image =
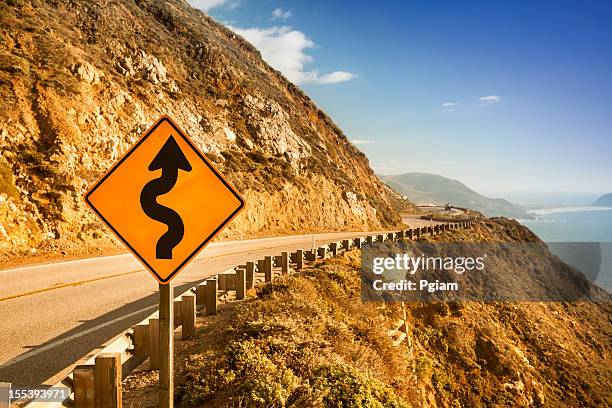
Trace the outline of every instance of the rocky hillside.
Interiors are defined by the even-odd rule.
[[[386,183],[409,200],[417,204],[428,205],[443,205],[447,203],[479,211],[488,216],[505,216],[515,218],[528,218],[532,217],[523,208],[504,199],[487,197],[471,189],[459,181],[434,174],[413,172],[397,175],[385,175],[379,177]]]
[[[234,237],[320,230],[374,229],[400,224],[396,210],[410,205],[382,184],[373,173],[366,158],[319,108],[299,89],[265,63],[255,47],[182,0],[52,0],[11,0],[0,2],[0,249],[4,252],[30,248],[49,249],[112,246],[103,227],[84,206],[82,196],[87,187],[124,152],[162,114],[169,114],[245,196],[248,207],[224,234]]]

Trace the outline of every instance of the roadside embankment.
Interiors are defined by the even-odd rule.
[[[181,343],[177,352],[177,403],[183,406],[255,406],[259,407],[340,406],[396,407],[423,406],[610,406],[609,379],[612,375],[610,352],[612,344],[611,303],[466,302],[456,303],[418,303],[400,304],[362,303],[360,296],[360,251],[352,250],[334,258],[314,262],[300,272],[282,276],[257,288],[252,297],[220,307],[217,315],[198,319],[198,334],[194,339]],[[482,221],[469,230],[451,230],[425,240],[476,242],[538,240],[529,230],[512,221],[502,218]],[[127,379],[124,404],[138,403],[147,406],[156,404],[155,373],[143,370]],[[401,329],[407,335],[396,338],[397,320],[405,322]]]

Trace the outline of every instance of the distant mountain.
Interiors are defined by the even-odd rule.
[[[458,181],[434,174],[422,173],[405,173],[407,174],[379,176],[384,182],[411,201],[421,205],[450,203],[456,206],[465,207],[479,211],[488,216],[505,216],[513,218],[523,218],[528,217],[527,212],[521,207],[501,198],[493,199],[482,195]]]
[[[593,204],[594,206],[611,207],[612,207],[612,193],[609,193],[602,196],[596,200]]]

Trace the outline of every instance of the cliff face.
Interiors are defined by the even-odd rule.
[[[377,180],[365,157],[312,101],[301,91],[266,64],[251,45],[182,0],[81,1],[67,0],[44,1],[13,0],[0,3],[0,246],[3,251],[38,247],[51,249],[108,245],[101,225],[83,205],[82,195],[88,186],[124,152],[162,114],[169,114],[208,156],[246,198],[247,208],[226,232],[224,236],[240,237],[254,235],[323,230],[373,229],[400,224],[396,210],[409,205]]]

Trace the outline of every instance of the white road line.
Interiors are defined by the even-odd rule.
[[[84,336],[108,326],[124,320],[129,317],[143,313],[152,309],[157,308],[157,305],[153,305],[130,313],[114,319],[99,325],[67,337],[28,352],[12,359],[0,365],[0,369],[4,369],[22,361],[26,360],[57,346],[78,338]]]

